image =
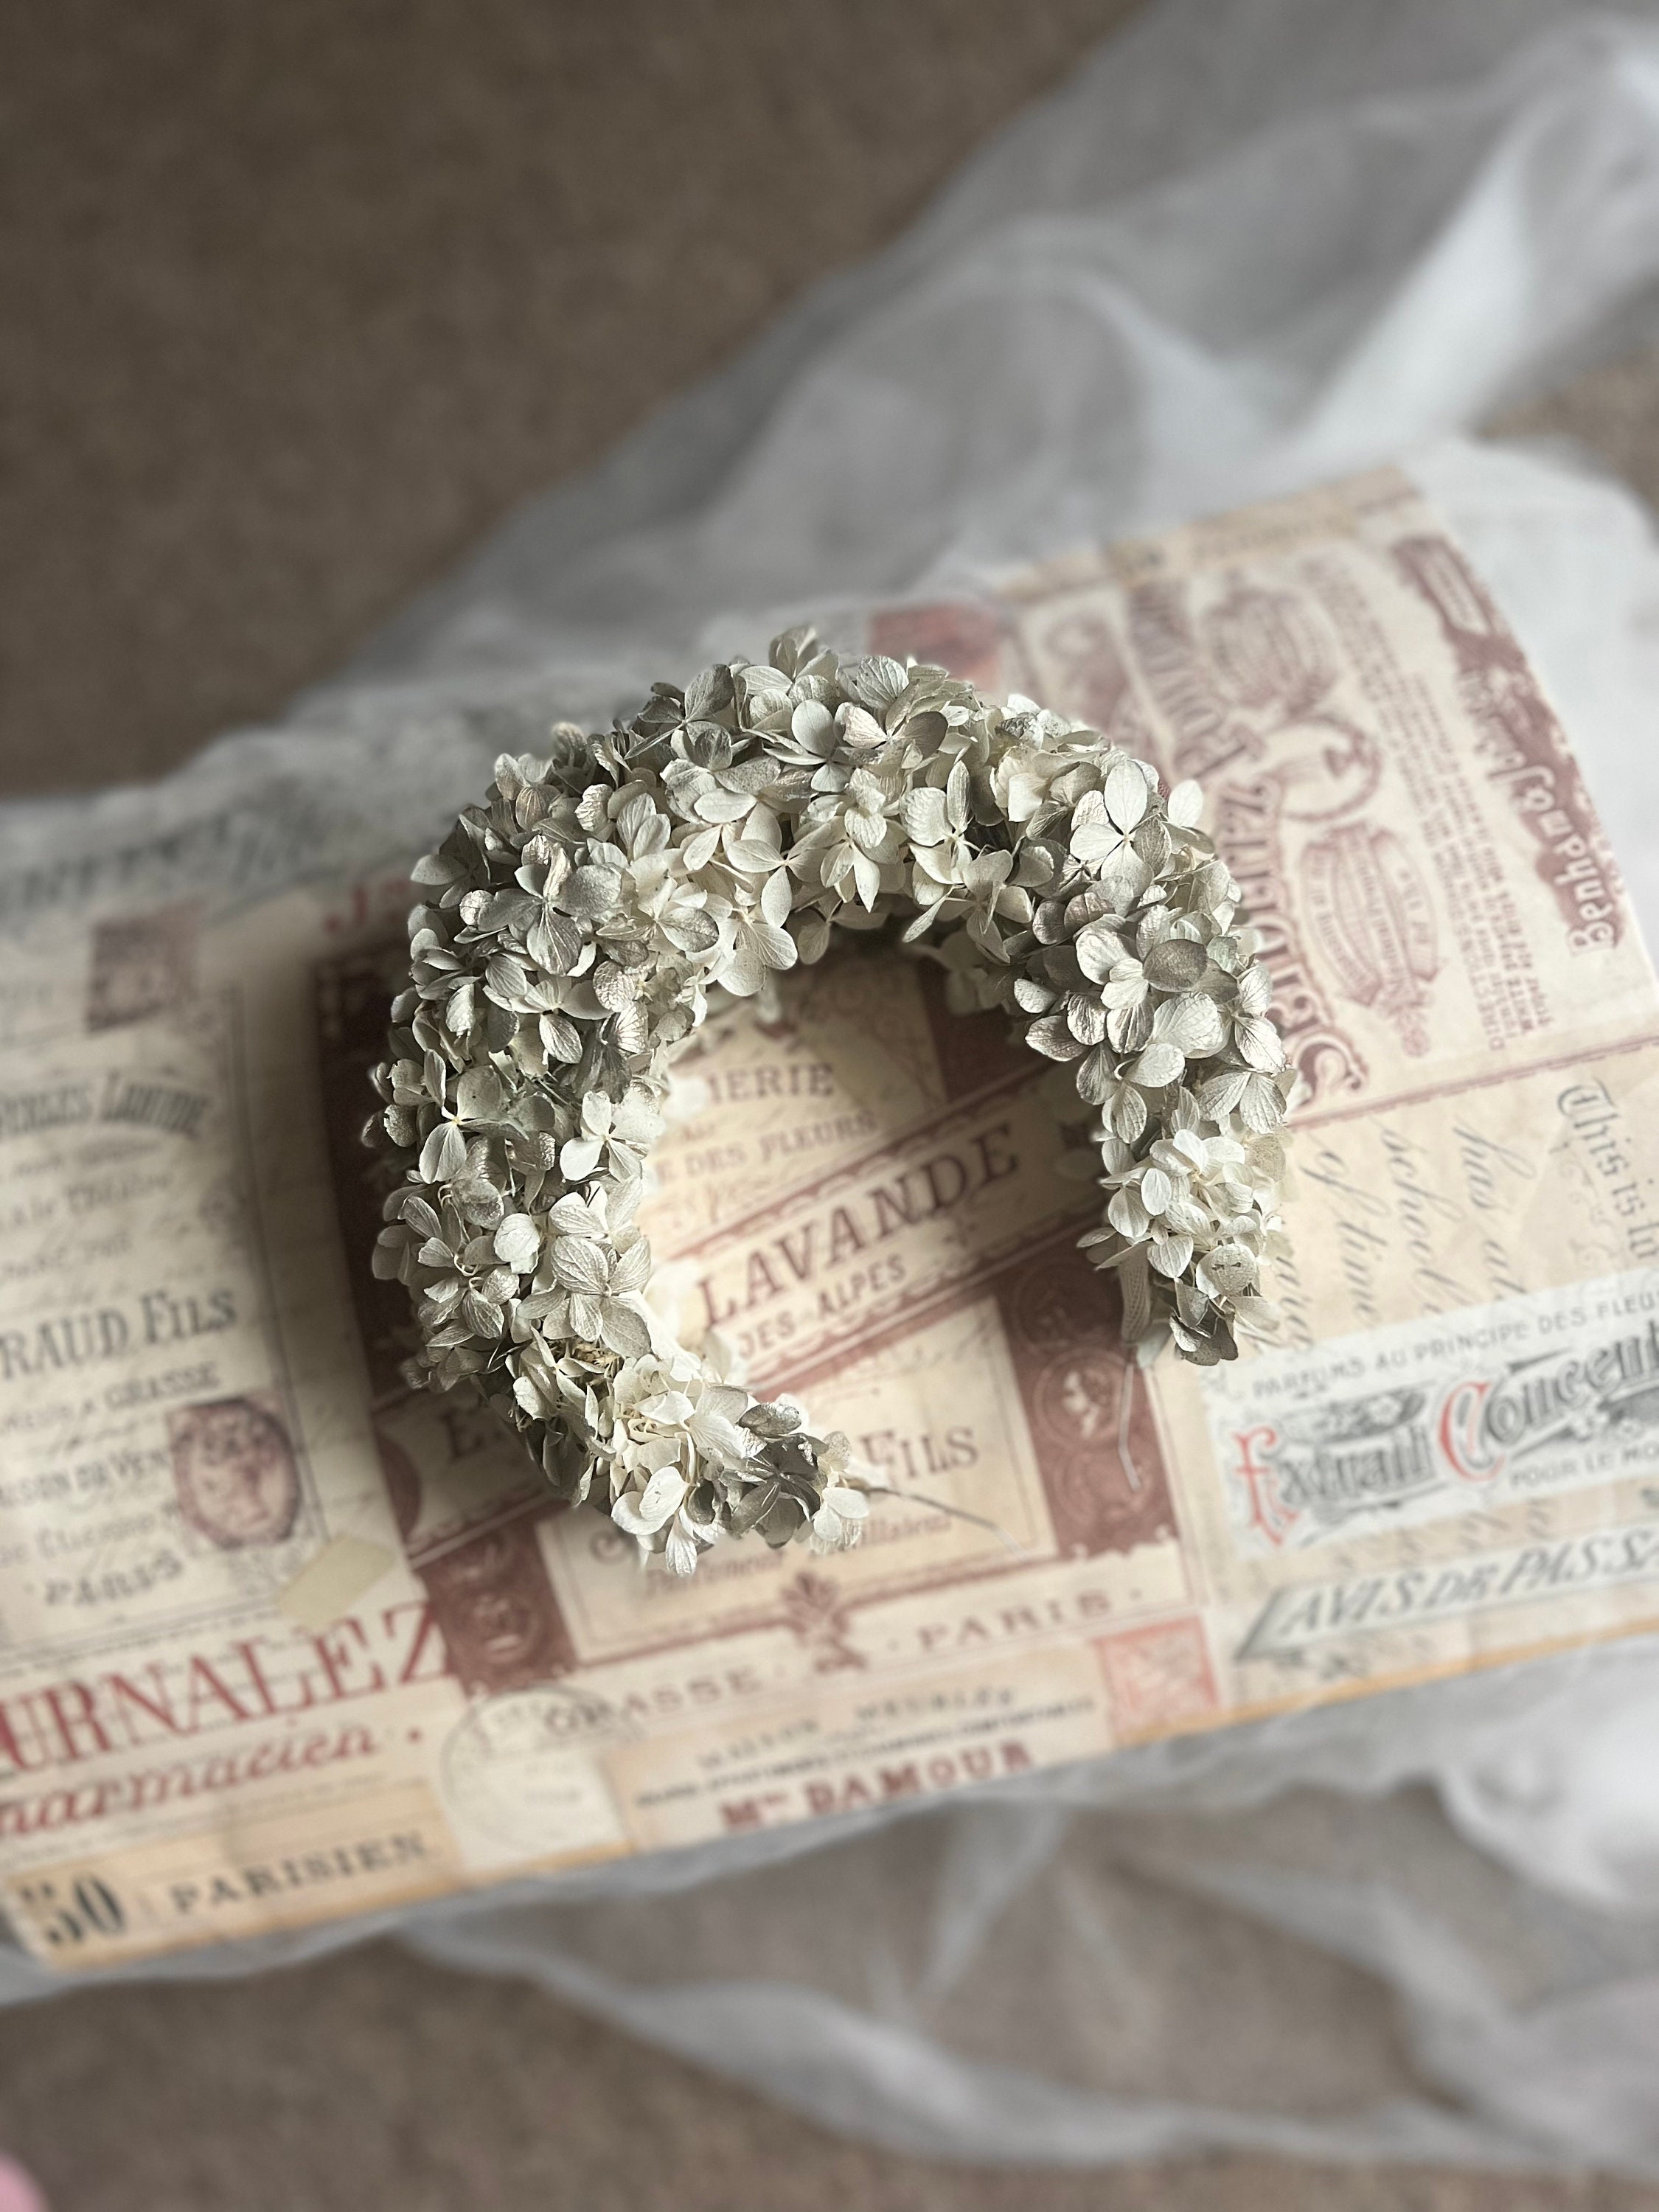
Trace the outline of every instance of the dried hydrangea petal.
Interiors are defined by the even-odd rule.
[[[385,1155],[391,1183],[373,1270],[408,1287],[422,1348],[405,1371],[434,1389],[473,1388],[520,1431],[560,1497],[598,1505],[674,1572],[690,1574],[712,1541],[744,1534],[835,1550],[857,1540],[867,1506],[845,1437],[814,1434],[793,1404],[759,1402],[729,1380],[717,1337],[694,1353],[671,1340],[646,1304],[650,1249],[633,1223],[675,1053],[704,1019],[712,993],[754,997],[781,970],[822,957],[835,928],[888,927],[944,967],[953,1006],[1003,1009],[1063,1083],[1096,1110],[1103,1217],[1079,1241],[1121,1287],[1124,1339],[1146,1360],[1165,1344],[1200,1365],[1235,1356],[1237,1329],[1267,1322],[1261,1273],[1279,1243],[1280,1127],[1293,1085],[1237,883],[1200,828],[1202,794],[1191,781],[1163,793],[1157,775],[1092,730],[1016,696],[1003,708],[941,669],[877,656],[844,665],[805,628],[773,640],[765,665],[720,664],[681,689],[659,683],[637,715],[607,733],[555,727],[547,757],[501,756],[489,791],[412,870],[427,898],[410,916],[410,985],[394,1000],[387,1060],[373,1073],[382,1108],[367,1133]]]

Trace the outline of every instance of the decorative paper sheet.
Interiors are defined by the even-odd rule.
[[[933,969],[863,948],[789,978],[780,1022],[739,1012],[684,1060],[649,1212],[662,1300],[690,1337],[713,1322],[742,1346],[757,1386],[796,1391],[892,1484],[852,1555],[720,1547],[689,1585],[638,1571],[630,1543],[596,1515],[550,1510],[518,1449],[468,1403],[411,1397],[397,1379],[404,1294],[367,1274],[377,1208],[357,1140],[409,893],[401,880],[339,886],[218,915],[184,902],[22,935],[0,986],[0,1893],[24,1942],[67,1968],[294,1925],[498,1879],[947,1792],[1130,1743],[1655,1625],[1659,1599],[1659,995],[1599,828],[1553,711],[1479,581],[1404,479],[1388,473],[1034,574],[992,602],[896,611],[869,641],[1042,699],[1206,787],[1216,835],[1269,938],[1279,1018],[1310,1093],[1297,1119],[1282,1342],[1215,1373],[1125,1365],[1111,1286],[1074,1249],[1093,1192],[1064,1176],[1041,1061],[1008,1046],[1000,1021],[949,1017]]]

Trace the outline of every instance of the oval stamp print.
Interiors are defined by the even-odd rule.
[[[289,1436],[275,1409],[259,1396],[243,1396],[198,1403],[174,1410],[167,1416],[167,1433],[179,1506],[186,1522],[219,1548],[227,1551],[279,1544],[292,1532],[300,1501],[300,1477]]]
[[[635,1738],[636,1732],[607,1700],[581,1689],[543,1686],[488,1698],[474,1705],[447,1740],[441,1756],[442,1782],[451,1813],[502,1844],[547,1856],[603,1849],[625,1842],[624,1832],[598,1754]]]

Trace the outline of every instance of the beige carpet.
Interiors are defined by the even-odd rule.
[[[1617,2183],[1334,2169],[1236,2158],[1095,2174],[955,2169],[848,2145],[673,2061],[641,2051],[520,1986],[447,1975],[378,1947],[253,1984],[91,1994],[0,2020],[0,2136],[53,2191],[54,2212],[1651,2212],[1659,2195]]]
[[[15,792],[155,773],[226,726],[264,714],[331,664],[523,496],[593,456],[679,386],[720,364],[805,284],[884,242],[990,129],[1065,73],[1127,9],[1121,0],[0,0],[0,154],[12,218],[0,233],[0,477],[7,506],[0,541],[0,781]]]
[[[589,458],[680,384],[723,361],[805,283],[884,240],[987,131],[1066,70],[1127,8],[1114,0],[528,0],[1,1],[0,148],[12,216],[1,234],[0,790],[22,792],[156,773],[225,725],[259,715],[330,665],[523,495]],[[1108,2176],[968,2172],[851,2148],[589,2023],[526,1989],[445,1975],[379,1946],[254,1984],[85,1994],[0,2019],[0,2141],[35,2166],[61,2212],[1655,2212],[1659,2194],[1604,2183],[1318,2170],[1233,2159]],[[1586,437],[1659,494],[1659,364],[1641,361],[1591,376],[1528,419]]]

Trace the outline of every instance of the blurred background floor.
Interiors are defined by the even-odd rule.
[[[953,2168],[851,2145],[563,2009],[527,1987],[449,1974],[379,1944],[257,1984],[90,1992],[43,2010],[0,2016],[0,2140],[32,2166],[63,2212],[1650,2212],[1659,2195],[1619,2182],[1396,2171],[1357,2172],[1233,2157],[1101,2173]]]
[[[603,9],[569,0],[285,0],[279,9],[118,0],[1,0],[0,151],[11,216],[1,231],[0,791],[6,795],[158,774],[226,726],[261,717],[333,664],[520,498],[591,459],[682,384],[719,366],[806,283],[879,247],[991,130],[1066,73],[1130,8],[1123,0],[610,0]],[[363,2208],[809,2212],[1656,2212],[1659,2194],[1613,2182],[1318,2169],[1235,2158],[1105,2175],[965,2172],[845,2145],[519,1987],[441,1973],[380,1944],[252,1984],[82,1993],[0,2021],[0,2142],[34,2165],[60,2212],[363,2212]],[[1659,357],[1605,367],[1505,424],[1578,435],[1652,496],[1659,494]]]
[[[0,154],[12,216],[0,234],[0,416],[6,524],[0,532],[0,778],[13,793],[157,774],[227,726],[261,716],[331,665],[519,500],[591,459],[681,386],[720,365],[806,283],[879,247],[993,128],[1064,75],[1127,11],[1121,0],[284,0],[281,7],[113,0],[1,0]]]

